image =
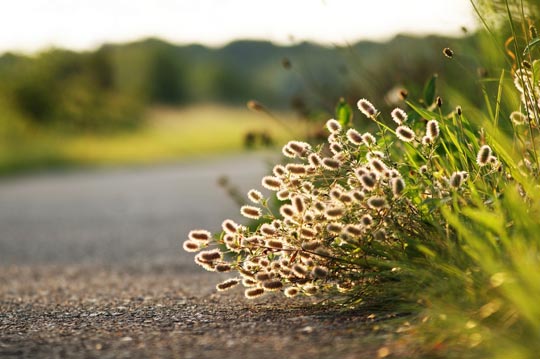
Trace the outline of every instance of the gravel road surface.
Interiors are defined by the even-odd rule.
[[[217,295],[213,286],[221,279],[214,273],[204,272],[193,263],[191,255],[181,250],[181,242],[191,228],[202,228],[217,231],[223,218],[241,220],[237,206],[217,183],[217,178],[225,174],[243,192],[260,185],[260,178],[268,171],[267,156],[250,154],[181,164],[132,169],[96,170],[0,179],[0,358],[335,358],[362,358],[385,357],[390,353],[384,346],[390,336],[385,330],[386,318],[372,315],[367,309],[353,311],[313,305],[313,300],[286,300],[281,296],[268,296],[256,301],[246,301],[240,289]]]

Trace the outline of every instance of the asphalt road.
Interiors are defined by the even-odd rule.
[[[230,218],[241,220],[237,205],[217,183],[219,177],[225,175],[244,193],[251,188],[260,186],[260,178],[269,170],[268,155],[254,154],[245,154],[170,165],[140,168],[114,169],[45,174],[0,180],[0,265],[73,264],[108,264],[151,265],[164,262],[193,266],[192,255],[183,252],[180,245],[190,229],[199,228],[218,230],[223,219]]]
[[[378,313],[377,318],[368,307],[345,311],[343,307],[313,305],[319,298],[287,299],[280,293],[272,293],[252,301],[246,300],[240,287],[225,293],[216,293],[215,284],[221,280],[219,274],[206,272],[194,263],[192,254],[183,252],[181,244],[190,229],[201,228],[218,231],[223,218],[241,219],[237,206],[216,182],[224,174],[244,193],[251,188],[260,186],[260,179],[270,168],[262,156],[252,154],[173,165],[132,169],[82,171],[5,179],[0,180],[0,358],[230,358],[265,359],[382,358],[388,354],[387,344],[392,338],[385,322],[394,317],[395,313]]]

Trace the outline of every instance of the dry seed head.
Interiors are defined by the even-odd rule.
[[[414,140],[415,139],[415,135],[414,131],[410,128],[402,125],[397,127],[396,132],[397,137],[402,141],[406,142],[410,142]]]
[[[334,199],[339,201],[342,195],[342,191],[338,188],[332,188],[329,193],[329,196]]]
[[[516,125],[522,125],[527,122],[527,118],[525,115],[518,111],[515,111],[510,114],[510,118],[512,122]]]
[[[376,158],[373,158],[369,163],[372,168],[379,173],[382,173],[386,171],[387,170],[387,166],[380,160]]]
[[[314,215],[311,211],[306,211],[304,214],[303,218],[305,222],[311,222],[315,220],[315,216]]]
[[[358,146],[363,144],[364,142],[361,134],[356,130],[351,128],[351,129],[348,130],[346,134],[348,140],[353,144]]]
[[[271,176],[266,176],[262,178],[262,186],[270,190],[277,191],[279,190],[282,184],[282,182],[279,178]]]
[[[427,135],[425,136],[423,136],[421,141],[422,145],[427,146],[432,145],[434,143],[434,139],[431,137]]]
[[[266,246],[273,249],[279,249],[279,250],[283,249],[284,245],[282,241],[275,239],[270,239],[266,241]]]
[[[449,48],[444,48],[443,51],[444,56],[451,59],[452,57],[453,59],[454,54],[453,50],[452,50]]]
[[[327,142],[330,144],[334,143],[339,142],[339,138],[337,133],[331,133],[327,138]]]
[[[304,165],[300,164],[288,163],[286,166],[287,171],[292,174],[302,176],[300,175],[304,175],[307,173],[307,169]]]
[[[312,276],[315,278],[326,278],[328,275],[328,270],[326,267],[320,266],[315,266],[312,271]]]
[[[242,280],[242,285],[245,287],[253,287],[257,285],[258,283],[257,281],[252,278],[246,277],[245,276]]]
[[[263,198],[263,196],[261,192],[257,190],[253,189],[251,189],[248,193],[248,199],[254,203],[259,203]]]
[[[370,146],[376,144],[376,139],[371,133],[367,132],[362,135],[362,139],[365,145]]]
[[[339,218],[344,215],[345,212],[343,208],[341,207],[334,206],[326,209],[325,213],[328,218],[334,219]]]
[[[271,291],[275,291],[280,289],[283,287],[283,283],[279,280],[275,279],[277,280],[272,280],[263,282],[262,285],[264,289]]]
[[[284,290],[284,295],[289,298],[292,298],[298,295],[299,293],[299,289],[296,287],[289,287]]]
[[[294,196],[292,200],[292,203],[296,211],[300,214],[304,212],[305,210],[305,204],[304,199],[300,196]]]
[[[369,190],[373,190],[374,189],[376,185],[376,181],[371,174],[364,174],[359,178],[361,183],[365,189]]]
[[[309,163],[313,166],[316,167],[320,166],[321,162],[321,158],[315,153],[313,153],[309,155],[308,158]]]
[[[437,138],[439,135],[439,125],[437,121],[435,120],[429,120],[427,124],[427,130],[426,135],[427,135],[433,139]]]
[[[463,180],[462,174],[459,172],[454,172],[451,176],[449,182],[450,186],[457,189],[457,188],[461,187]]]
[[[258,281],[266,281],[272,279],[273,276],[270,273],[266,272],[260,272],[255,275],[255,279]]]
[[[335,234],[340,234],[343,228],[343,225],[339,223],[333,222],[332,222],[328,224],[326,228],[328,232]]]
[[[359,190],[356,190],[352,192],[352,194],[353,198],[358,202],[360,202],[364,200],[365,198],[365,193]]]
[[[313,251],[320,247],[322,244],[320,241],[316,240],[312,240],[310,241],[306,241],[301,244],[302,249],[309,251]]]
[[[218,263],[220,264],[216,264],[215,269],[218,272],[228,272],[232,269],[230,264],[226,263]]]
[[[400,108],[395,108],[391,113],[392,120],[398,125],[402,125],[407,119],[407,115],[405,111]]]
[[[277,198],[282,201],[289,199],[290,194],[289,190],[285,189],[281,190],[276,193]]]
[[[263,288],[250,288],[246,290],[245,293],[246,298],[251,299],[253,299],[262,296],[265,292]]]
[[[282,154],[286,157],[290,158],[294,158],[296,157],[296,153],[286,145],[282,147]]]
[[[197,252],[201,249],[200,244],[201,243],[200,241],[196,241],[189,239],[183,242],[183,249],[187,252]]]
[[[308,273],[308,272],[307,268],[303,265],[299,264],[295,264],[292,268],[292,271],[294,275],[301,278],[305,278]]]
[[[322,164],[325,169],[330,170],[335,170],[339,169],[341,165],[340,161],[337,160],[332,158],[325,158],[322,160]]]
[[[287,171],[283,165],[278,165],[280,164],[273,166],[273,171],[272,171],[275,176],[279,178],[285,177],[287,175]]]
[[[337,121],[334,119],[330,119],[326,122],[326,126],[331,133],[335,133],[340,132],[342,128],[338,121]]]
[[[401,89],[399,92],[400,97],[403,101],[404,100],[408,97],[408,91],[405,89]]]
[[[222,221],[222,229],[226,232],[230,234],[236,234],[238,231],[238,224],[237,224],[233,221],[229,219]]]
[[[242,206],[240,211],[243,216],[247,218],[254,219],[258,219],[261,217],[262,213],[261,209],[257,207],[249,205],[246,205]]]
[[[356,237],[360,236],[363,232],[362,229],[362,227],[358,225],[349,224],[347,225],[346,225],[344,229],[344,233],[352,236]]]
[[[363,98],[358,101],[357,105],[359,109],[366,117],[370,118],[376,114],[377,112],[376,108],[374,107],[372,103],[367,100]]]
[[[222,258],[222,253],[218,250],[220,249],[211,249],[213,250],[209,250],[201,252],[197,255],[202,261],[206,262],[210,262],[223,259]]]
[[[405,188],[405,184],[403,179],[399,177],[395,178],[394,177],[391,181],[392,190],[394,197],[396,197],[400,196]]]
[[[330,150],[334,155],[338,155],[339,154],[343,151],[343,147],[338,143],[332,143],[330,146]]]
[[[223,291],[227,290],[236,286],[240,283],[240,279],[236,278],[230,278],[232,279],[228,279],[216,285],[216,289],[219,291]]]
[[[360,222],[363,226],[368,227],[372,225],[373,223],[373,219],[371,215],[367,214],[365,214],[360,218]]]
[[[311,147],[308,143],[299,141],[290,141],[286,146],[292,151],[297,154],[298,157],[305,157],[307,153],[311,148]]]
[[[305,182],[302,184],[302,188],[305,192],[310,193],[314,190],[314,185],[310,182]]]
[[[280,213],[283,217],[288,218],[293,218],[296,213],[293,207],[289,204],[285,204],[280,207]]]
[[[479,166],[482,167],[488,164],[492,155],[492,151],[490,147],[487,145],[483,145],[479,150],[476,161]]]
[[[210,240],[211,238],[211,234],[209,231],[205,230],[193,230],[189,232],[188,237],[190,239],[196,241],[201,241],[205,242]]]
[[[271,224],[265,223],[263,224],[262,224],[260,228],[260,232],[265,235],[271,236],[275,235],[276,231],[276,230]]]
[[[315,237],[317,233],[316,232],[314,229],[306,227],[304,227],[300,230],[300,234],[302,238],[306,238],[310,239]]]
[[[268,267],[270,265],[270,261],[266,258],[260,258],[259,263],[260,266],[264,267]]]
[[[377,196],[372,196],[374,197],[370,197],[367,202],[368,206],[372,208],[373,209],[381,209],[387,206],[387,203],[385,198]]]
[[[347,193],[343,194],[342,194],[340,198],[341,202],[348,204],[352,203],[354,200],[353,196],[351,194]]]

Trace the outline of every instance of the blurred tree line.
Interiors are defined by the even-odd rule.
[[[317,117],[319,113],[331,114],[339,98],[343,97],[353,105],[359,97],[367,97],[378,103],[385,97],[389,105],[393,103],[392,89],[406,88],[410,94],[420,96],[421,84],[434,73],[440,73],[440,83],[467,93],[469,98],[482,100],[473,81],[464,81],[467,75],[463,68],[472,69],[474,74],[479,62],[468,53],[477,46],[478,36],[465,34],[459,38],[398,36],[386,43],[361,42],[345,47],[325,47],[306,42],[286,47],[260,41],[238,41],[221,48],[210,48],[199,45],[178,46],[156,39],[116,45],[105,45],[94,51],[80,52],[58,49],[51,49],[32,56],[5,53],[0,58],[0,127],[5,133],[10,128],[29,126],[69,132],[93,132],[123,130],[137,127],[144,120],[143,109],[153,105],[183,105],[205,102],[216,102],[234,105],[244,105],[249,99],[255,99],[273,109],[286,109],[291,107],[307,118]],[[449,66],[441,51],[446,47],[452,47],[462,66]]]

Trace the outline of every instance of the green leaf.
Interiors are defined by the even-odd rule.
[[[523,52],[524,57],[533,47],[534,47],[540,44],[540,38],[537,37],[537,38],[532,39],[529,43],[525,48]]]
[[[406,102],[412,110],[422,117],[429,120],[430,119],[437,118],[438,116],[437,114],[431,111],[429,111],[425,109],[423,109],[419,106],[409,101]]]
[[[352,118],[353,114],[352,107],[343,99],[345,98],[340,98],[340,99],[336,107],[335,112],[336,120],[344,127],[350,127],[352,124]]]
[[[540,60],[534,60],[532,64],[533,73],[533,77],[536,83],[540,78]]]
[[[433,74],[433,75],[426,83],[423,90],[423,99],[425,103],[428,107],[433,104],[435,100],[436,88],[436,81],[438,76],[437,74]]]

